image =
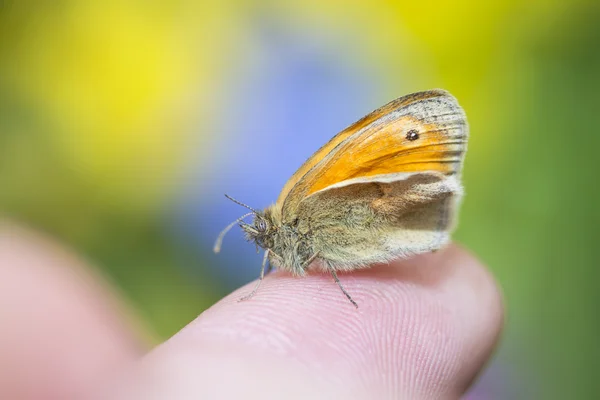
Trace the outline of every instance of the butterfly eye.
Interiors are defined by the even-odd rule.
[[[263,232],[267,230],[267,225],[265,221],[263,220],[259,220],[257,223],[257,227],[259,231],[263,231]]]
[[[406,137],[409,141],[413,141],[418,139],[419,137],[418,131],[416,129],[412,129],[407,132]]]

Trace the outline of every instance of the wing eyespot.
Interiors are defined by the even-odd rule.
[[[416,129],[412,129],[408,131],[406,135],[406,139],[410,141],[414,141],[418,139],[419,138],[419,134],[417,130]]]

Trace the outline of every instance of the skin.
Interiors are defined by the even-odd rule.
[[[108,284],[82,261],[59,246],[15,227],[5,225],[0,233],[0,398],[24,399],[211,399],[329,399],[333,398],[356,399],[448,399],[459,398],[469,387],[485,365],[497,343],[503,322],[503,309],[498,287],[488,271],[466,250],[453,245],[437,253],[341,275],[347,288],[361,306],[358,311],[339,293],[339,289],[327,274],[310,275],[299,280],[279,271],[266,277],[260,292],[250,301],[238,302],[239,298],[250,291],[252,283],[224,298],[167,341],[150,350],[144,329],[124,302]]]

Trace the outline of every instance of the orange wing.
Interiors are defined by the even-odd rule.
[[[371,113],[337,135],[313,155],[292,177],[286,184],[277,201],[284,215],[288,215],[295,210],[302,199],[329,186],[351,179],[398,173],[437,171],[448,175],[459,173],[466,148],[468,130],[465,115],[453,96],[443,90],[433,90],[409,95],[395,100]]]

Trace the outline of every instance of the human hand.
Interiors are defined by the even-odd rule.
[[[13,227],[3,227],[0,234],[0,399],[238,399],[455,399],[465,392],[488,360],[497,342],[503,321],[500,295],[492,276],[468,252],[454,245],[438,252],[339,276],[343,284],[359,305],[358,310],[348,302],[330,276],[317,274],[300,279],[278,272],[268,275],[256,296],[247,301],[237,301],[252,289],[253,282],[221,300],[174,336],[149,352],[144,351],[140,332],[136,332],[115,293],[80,261],[59,248]]]

